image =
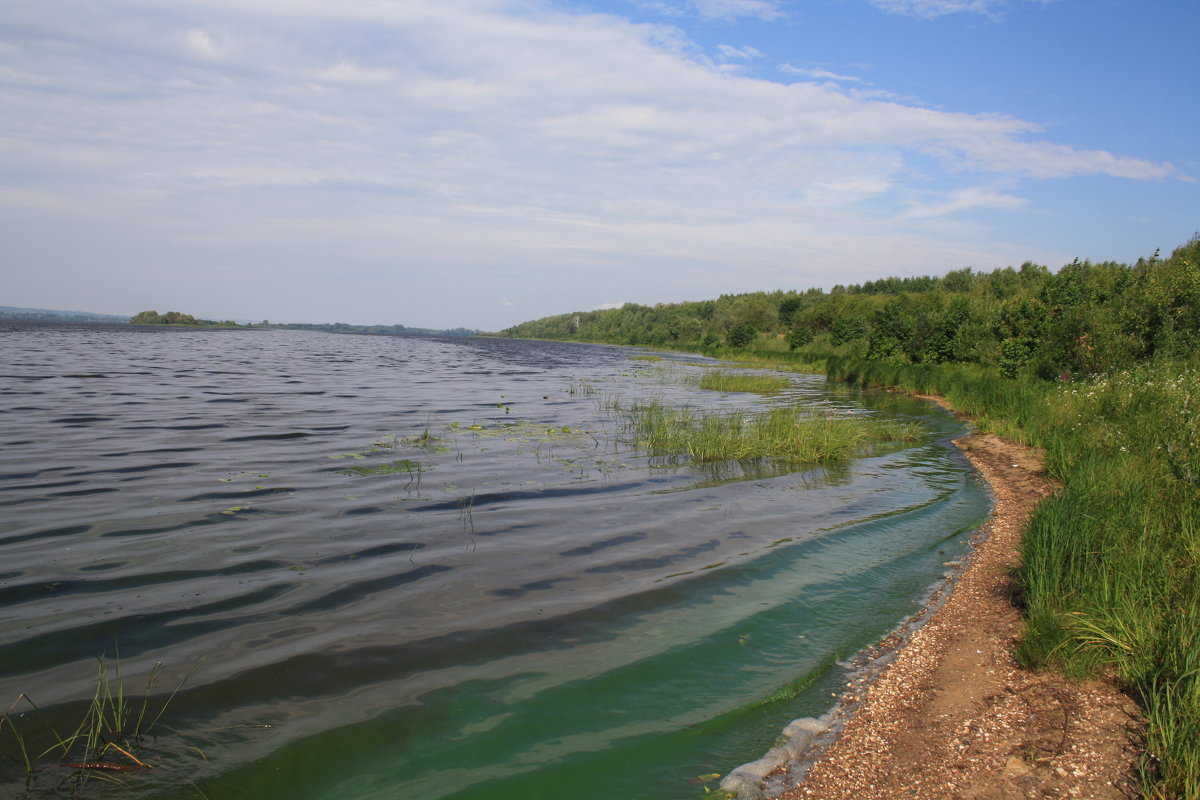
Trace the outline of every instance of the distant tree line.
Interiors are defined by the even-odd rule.
[[[85,312],[79,312],[9,307],[0,307],[0,320],[35,322],[86,323],[101,323],[110,324],[127,322],[129,318],[125,316],[110,315]]]
[[[722,296],[714,300],[645,306],[627,302],[622,308],[563,314],[523,323],[502,332],[507,336],[715,350],[802,350],[915,364],[964,362],[996,367],[1003,376],[1054,377],[1110,371],[1156,355],[1186,357],[1200,349],[1200,234],[1162,260],[1158,253],[1134,263],[1074,261],[1055,272],[1033,262],[982,273],[965,267],[941,277],[887,278],[825,290],[759,292]]]
[[[410,327],[402,325],[355,325],[344,323],[274,323],[264,320],[260,323],[249,323],[243,326],[233,321],[216,322],[211,320],[197,319],[189,314],[175,311],[171,311],[161,314],[153,310],[139,312],[129,321],[134,324],[196,326],[222,326],[277,329],[310,330],[345,333],[387,335],[438,336],[468,336],[477,335],[478,331],[459,328],[444,330]]]
[[[164,314],[160,314],[152,309],[135,314],[130,320],[131,324],[152,325],[208,326],[238,326],[235,321],[225,321],[221,322],[196,318],[189,314],[175,311],[169,311]]]
[[[312,330],[345,333],[384,335],[433,336],[476,336],[480,331],[460,328],[442,330],[412,327],[398,324],[392,325],[355,325],[337,322],[331,323],[271,323],[265,320],[261,323],[255,324],[250,327],[265,327],[279,329]]]

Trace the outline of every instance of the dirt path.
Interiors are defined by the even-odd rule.
[[[1054,488],[1043,475],[1041,461],[1027,449],[991,435],[974,435],[955,442],[993,488],[997,506],[986,524],[986,539],[977,545],[967,567],[948,599],[897,653],[895,659],[861,693],[851,686],[843,700],[843,708],[857,708],[845,723],[843,732],[809,769],[802,784],[783,795],[786,800],[863,800],[955,798],[965,800],[1015,800],[1019,798],[1137,798],[1133,766],[1141,748],[1142,723],[1135,703],[1111,686],[1100,682],[1077,684],[1057,675],[1032,673],[1019,668],[1012,655],[1021,631],[1021,618],[1012,601],[1011,571],[1018,563],[1019,537],[1032,508]]]

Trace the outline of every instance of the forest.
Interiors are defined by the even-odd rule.
[[[715,300],[565,314],[517,325],[505,335],[644,345],[689,350],[815,371],[862,386],[944,396],[981,429],[1035,447],[1045,458],[1046,472],[1063,488],[1038,506],[1023,537],[1014,591],[1026,628],[1016,656],[1029,669],[1055,668],[1075,677],[1103,676],[1114,679],[1140,703],[1147,720],[1146,745],[1137,765],[1144,797],[1200,799],[1200,235],[1162,259],[1158,252],[1135,263],[1073,261],[1056,271],[1032,263],[982,274],[965,268],[939,277],[888,278],[835,289],[729,295]]]
[[[910,364],[968,363],[994,368],[1005,377],[1053,378],[1101,373],[1156,357],[1193,354],[1200,343],[1200,275],[1197,271],[1200,237],[1196,237],[1164,259],[1157,253],[1132,265],[1113,262],[1074,261],[1055,272],[1033,262],[983,273],[964,268],[939,277],[885,278],[857,285],[799,291],[752,292],[699,301],[647,306],[628,302],[622,308],[568,313],[526,322],[503,331],[504,336],[665,347],[709,352],[799,351]]]

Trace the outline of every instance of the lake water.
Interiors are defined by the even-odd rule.
[[[0,699],[7,710],[23,691],[44,711],[14,706],[28,737],[50,721],[69,729],[96,688],[97,655],[120,667],[128,694],[140,693],[155,662],[164,664],[153,708],[193,669],[159,723],[155,772],[128,776],[128,788],[89,783],[87,796],[188,797],[231,798],[486,798],[498,800],[702,797],[698,776],[726,771],[767,751],[788,719],[824,713],[846,675],[834,662],[869,644],[912,612],[988,511],[989,499],[948,439],[962,432],[951,416],[913,399],[862,396],[813,376],[792,375],[793,390],[776,398],[706,392],[685,381],[707,369],[704,359],[677,354],[646,362],[629,348],[505,340],[372,337],[291,331],[179,330],[118,326],[6,325],[0,329]],[[665,464],[630,449],[608,407],[647,396],[697,407],[745,408],[794,401],[840,413],[920,418],[926,432],[921,441],[833,469],[778,470],[734,464],[703,468]],[[0,795],[15,794],[23,782],[9,730],[0,730]],[[34,797],[64,772],[51,766],[36,773]],[[807,676],[811,686],[763,704],[775,691]]]

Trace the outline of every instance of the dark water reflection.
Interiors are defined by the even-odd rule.
[[[187,796],[193,780],[211,797],[648,797],[692,797],[703,792],[688,779],[757,757],[788,718],[821,712],[840,674],[827,663],[864,645],[909,612],[986,510],[987,500],[945,440],[958,431],[953,419],[908,400],[867,400],[800,375],[787,399],[849,412],[923,416],[930,432],[918,445],[858,461],[835,472],[726,465],[707,470],[660,466],[624,446],[605,403],[655,395],[671,402],[734,408],[766,401],[699,391],[682,380],[705,369],[680,355],[649,363],[622,348],[484,339],[444,340],[329,335],[320,333],[20,325],[4,328],[0,391],[0,703],[25,692],[65,718],[94,690],[94,656],[119,652],[123,672],[139,684],[155,661],[166,662],[165,684],[205,659],[168,710],[169,738],[204,754],[174,761],[169,781],[144,781],[134,796]],[[822,678],[795,700],[739,712],[812,669]]]

